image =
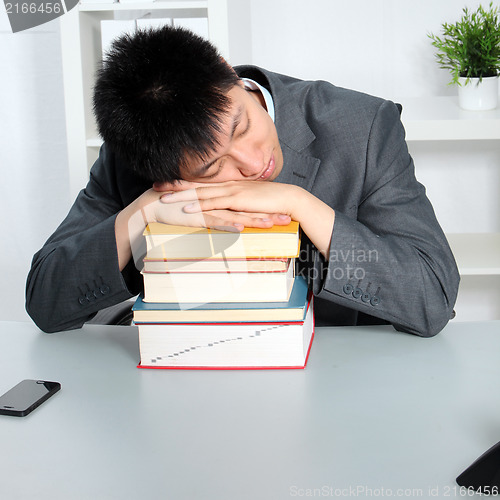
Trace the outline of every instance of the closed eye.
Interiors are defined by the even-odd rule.
[[[240,133],[238,137],[241,137],[245,135],[249,132],[251,126],[251,122],[250,118],[247,118],[247,124],[245,129]]]
[[[213,174],[207,175],[198,175],[201,179],[205,180],[214,178],[219,175],[222,170],[224,163],[224,159],[220,159],[217,165],[217,161],[212,162],[212,163],[205,166],[203,170],[211,170],[211,168],[206,168],[209,167],[218,166],[217,169]],[[251,127],[251,121],[247,114],[247,123],[244,130],[238,133],[237,138],[243,137],[250,131]]]
[[[224,160],[223,159],[219,161],[218,167],[215,173],[208,175],[203,176],[200,178],[204,179],[204,180],[213,178],[217,176],[221,172],[223,164],[224,164]]]

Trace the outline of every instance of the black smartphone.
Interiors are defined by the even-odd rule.
[[[61,387],[61,383],[41,380],[34,380],[26,379],[19,383],[0,397],[0,414],[14,416],[26,416],[54,394],[59,391]]]

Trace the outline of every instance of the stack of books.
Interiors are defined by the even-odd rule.
[[[140,368],[305,368],[314,333],[314,322],[312,298],[304,278],[295,275],[295,262],[300,246],[299,225],[293,221],[287,226],[275,226],[269,229],[246,228],[240,233],[169,225],[157,223],[149,224],[144,233],[147,249],[143,270],[144,294],[138,298],[134,306],[134,323],[138,326],[141,359]]]

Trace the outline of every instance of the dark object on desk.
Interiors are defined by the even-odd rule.
[[[471,488],[481,493],[488,494],[496,494],[500,493],[500,441],[478,458],[474,463],[455,479],[459,485],[467,488]]]
[[[135,302],[125,301],[101,310],[90,320],[86,324],[110,325],[130,326],[132,322],[133,316],[132,307]]]
[[[48,399],[54,394],[59,391],[61,387],[60,383],[40,380],[32,380],[26,379],[19,383],[0,397],[0,414],[11,416],[26,416]]]

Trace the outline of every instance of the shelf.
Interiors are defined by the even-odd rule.
[[[403,105],[402,120],[405,127],[407,141],[434,141],[457,140],[500,140],[500,107],[494,110],[478,112],[462,110],[458,105],[458,97],[434,97],[403,99],[395,100]]]
[[[170,10],[193,9],[208,9],[208,0],[185,0],[187,1],[178,0],[174,1],[168,1],[121,3],[118,2],[102,4],[98,3],[88,3],[79,5],[79,10],[85,12],[112,11],[141,10]]]
[[[453,252],[459,269],[460,275],[464,276],[469,275],[500,275],[500,233],[467,233],[460,234],[447,234],[448,241]]]
[[[103,142],[103,140],[99,137],[95,137],[93,138],[87,139],[86,144],[87,147],[94,148],[99,148],[102,146]]]

